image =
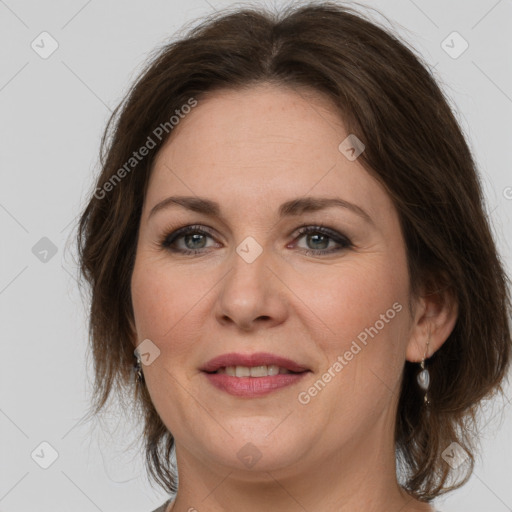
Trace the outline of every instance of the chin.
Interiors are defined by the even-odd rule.
[[[224,435],[222,439],[206,440],[204,447],[212,461],[221,464],[248,476],[256,472],[274,471],[292,466],[304,456],[300,447],[311,446],[312,440],[304,439],[299,425],[279,425],[283,418],[262,417],[264,418],[239,418],[234,422],[225,423],[226,430],[232,435]]]

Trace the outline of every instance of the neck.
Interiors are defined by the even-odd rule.
[[[179,473],[179,490],[171,512],[190,512],[194,511],[223,512],[227,510],[242,510],[246,512],[259,512],[263,510],[278,510],[282,512],[295,512],[299,510],[314,510],[318,512],[381,512],[385,510],[399,510],[403,512],[429,512],[434,510],[428,504],[420,502],[409,495],[398,485],[396,474],[394,443],[391,429],[385,427],[389,418],[383,417],[370,431],[365,432],[338,451],[313,452],[308,459],[285,467],[266,471],[241,470],[215,464],[204,459],[200,460],[180,445],[175,446]],[[383,432],[391,432],[384,439]]]

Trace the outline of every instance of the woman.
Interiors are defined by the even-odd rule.
[[[112,118],[104,138],[103,170],[81,219],[78,238],[82,271],[92,290],[90,328],[96,375],[95,413],[101,410],[112,392],[134,391],[133,402],[143,414],[147,464],[151,476],[174,497],[157,511],[294,510],[329,511],[432,511],[434,498],[467,482],[474,463],[472,428],[480,401],[499,389],[510,361],[509,297],[506,280],[485,215],[482,196],[472,155],[444,96],[418,56],[390,34],[351,9],[330,2],[290,8],[277,17],[257,9],[217,14],[180,40],[166,46],[146,68]]]

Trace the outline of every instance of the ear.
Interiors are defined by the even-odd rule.
[[[411,362],[421,362],[424,356],[426,359],[430,357],[440,348],[450,335],[456,323],[458,312],[458,304],[455,295],[449,287],[423,294],[415,300],[415,305],[410,337],[406,350],[406,359]]]

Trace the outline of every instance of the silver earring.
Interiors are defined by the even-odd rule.
[[[143,372],[142,371],[141,360],[138,354],[134,352],[134,356],[136,359],[133,370],[135,375],[135,379],[137,383],[142,383],[144,380]]]
[[[425,360],[428,353],[428,348],[430,340],[430,329],[429,331],[429,336],[427,342],[426,350],[422,360],[420,364],[421,369],[417,376],[417,381],[420,388],[425,391],[424,400],[424,404],[429,407],[430,403],[428,396],[428,391],[430,384],[430,375],[429,371],[425,366]]]

